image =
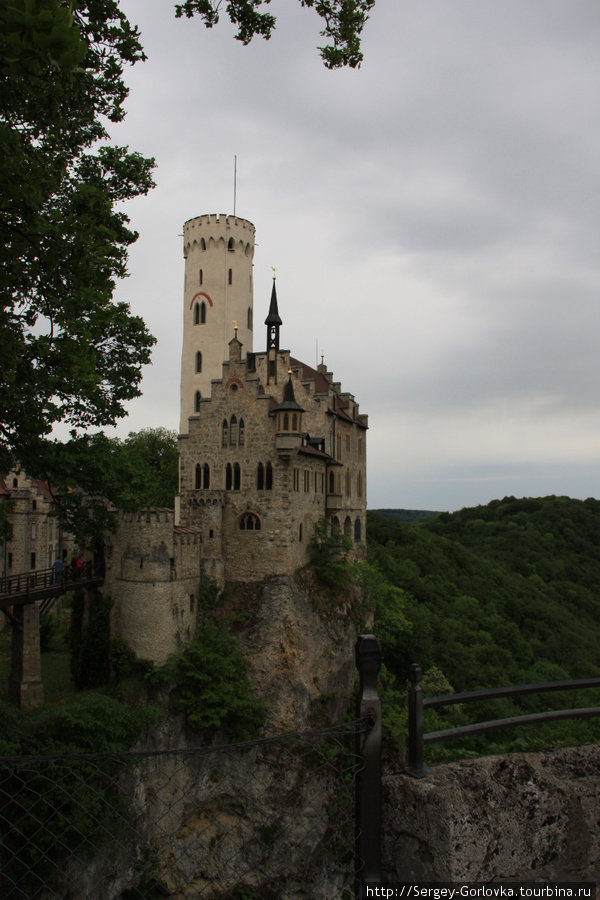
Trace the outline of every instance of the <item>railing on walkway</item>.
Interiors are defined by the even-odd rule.
[[[494,720],[431,732],[424,732],[424,710],[465,703],[517,696],[525,694],[567,691],[600,686],[600,678],[595,678],[536,683],[458,693],[428,698],[423,697],[421,682],[423,674],[420,665],[412,663],[409,673],[408,706],[408,763],[404,771],[412,777],[421,778],[431,771],[424,760],[424,744],[460,738],[500,729],[574,718],[600,716],[600,707],[555,710]]]
[[[102,567],[97,566],[91,561],[84,561],[80,567],[64,566],[60,571],[54,567],[42,570],[38,570],[12,575],[5,575],[0,577],[0,607],[17,603],[25,603],[42,598],[51,594],[56,594],[75,589],[79,585],[94,583],[102,584],[103,576]]]

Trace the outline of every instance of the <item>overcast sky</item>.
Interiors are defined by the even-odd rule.
[[[595,0],[378,0],[363,35],[364,62],[360,70],[326,71],[318,55],[320,18],[295,0],[272,0],[278,28],[269,43],[257,38],[248,48],[235,41],[229,21],[207,31],[199,20],[175,20],[171,0],[122,0],[122,6],[140,29],[148,60],[126,73],[131,88],[126,122],[113,130],[114,140],[157,159],[156,189],[125,207],[140,237],[131,254],[129,278],[116,293],[143,317],[158,342],[139,397],[116,433],[121,436],[148,426],[178,427],[183,275],[182,224],[201,213],[232,213],[234,158],[237,154],[237,213],[256,225],[254,320],[261,324],[268,312],[272,266],[276,266],[283,346],[311,365],[319,354],[368,416],[368,506],[449,510],[506,496],[600,496],[600,303],[599,169],[600,151],[600,4]],[[264,350],[265,329],[256,326],[254,350]]]

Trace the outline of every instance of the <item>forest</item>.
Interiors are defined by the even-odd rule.
[[[387,582],[401,590],[408,630],[392,637],[386,630],[382,645],[384,666],[383,681],[388,710],[396,713],[388,725],[400,740],[403,732],[403,705],[409,664],[417,661],[425,671],[424,692],[429,695],[516,684],[600,676],[600,501],[551,496],[538,499],[510,497],[410,524],[374,512],[368,515],[369,564],[377,567]],[[547,709],[598,705],[598,690],[539,695],[460,708],[449,706],[447,716],[432,711],[427,713],[426,730]],[[535,748],[549,743],[592,743],[600,738],[600,719],[589,719],[499,733],[493,738],[472,738],[467,746],[475,751],[512,745]],[[376,635],[380,619],[376,616],[374,627]]]

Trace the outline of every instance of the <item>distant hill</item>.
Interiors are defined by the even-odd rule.
[[[388,582],[403,591],[405,616],[412,624],[412,633],[390,634],[383,620],[379,626],[384,664],[403,692],[410,663],[418,661],[426,672],[440,670],[456,691],[513,684],[600,676],[600,501],[551,496],[543,498],[508,498],[409,524],[374,512],[368,517],[369,561],[376,564]],[[520,710],[536,711],[555,706],[600,706],[600,689],[587,697],[532,695],[519,701],[495,701],[490,718],[516,714]],[[580,743],[600,740],[600,718],[556,724],[567,743]],[[378,634],[377,618],[372,629]]]
[[[422,521],[440,515],[440,511],[418,510],[396,509],[377,509],[370,512],[398,521],[406,523],[412,523]]]

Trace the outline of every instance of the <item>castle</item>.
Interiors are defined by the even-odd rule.
[[[265,350],[254,351],[253,265],[255,228],[248,220],[220,214],[191,218],[184,226],[185,283],[183,309],[179,492],[174,510],[153,509],[134,514],[120,513],[118,534],[106,539],[106,589],[114,600],[111,625],[113,636],[125,638],[138,655],[160,663],[194,636],[200,579],[211,576],[220,586],[232,581],[256,581],[272,575],[290,574],[309,561],[309,544],[316,523],[324,519],[349,538],[356,559],[366,555],[366,434],[368,423],[352,394],[344,392],[323,363],[314,368],[300,361],[280,346],[282,324],[274,280],[266,321]]]

